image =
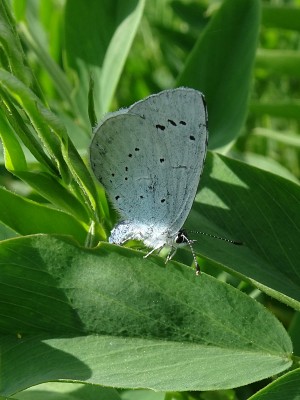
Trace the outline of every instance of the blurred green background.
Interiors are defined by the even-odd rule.
[[[222,2],[215,0],[178,1],[162,0],[147,1],[136,34],[127,35],[123,44],[120,39],[124,33],[113,31],[120,18],[130,11],[130,7],[139,6],[137,2],[123,2],[124,10],[116,9],[114,2],[88,1],[28,1],[11,1],[18,22],[18,26],[28,60],[50,106],[65,120],[69,134],[83,155],[87,149],[91,133],[87,117],[87,102],[89,73],[95,81],[96,115],[99,121],[107,111],[125,107],[150,94],[176,86],[186,62],[199,37]],[[261,19],[246,123],[240,130],[238,138],[225,149],[232,156],[295,180],[299,179],[299,129],[300,107],[299,91],[300,65],[299,42],[300,19],[299,0],[273,1],[261,0]],[[133,18],[129,22],[124,19],[119,30],[126,29],[123,25],[139,23]],[[224,53],[224,66],[228,62],[237,63],[236,59],[231,60]],[[113,33],[118,45],[112,46],[110,40]],[[225,36],[228,26],[219,25]],[[224,153],[224,147],[214,143],[214,148],[221,148]],[[220,47],[216,46],[212,51],[220,52]],[[88,20],[91,13],[94,21]],[[232,22],[239,25],[240,19]],[[229,96],[236,96],[233,91]]]

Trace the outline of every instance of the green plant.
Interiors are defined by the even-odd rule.
[[[292,67],[299,62],[299,54],[277,64],[277,73],[290,66],[284,79],[268,69],[267,54],[256,53],[261,22],[261,2],[257,0],[224,0],[213,10],[206,2],[129,0],[122,2],[113,0],[82,0],[27,2],[1,0],[0,5],[0,95],[0,134],[4,150],[0,192],[0,287],[0,324],[1,348],[0,395],[20,399],[56,397],[63,399],[83,398],[142,399],[256,399],[293,398],[299,394],[299,325],[300,295],[298,234],[300,225],[298,171],[299,138],[286,133],[282,142],[271,130],[299,131],[297,115],[290,121],[290,107],[281,107],[273,101],[274,86],[287,97],[291,90],[287,82],[293,80]],[[211,148],[187,227],[243,241],[244,246],[234,246],[203,236],[195,245],[204,274],[197,278],[190,267],[191,255],[183,248],[167,266],[160,256],[143,259],[141,251],[107,244],[106,238],[117,217],[106,201],[104,190],[95,181],[86,162],[95,110],[98,119],[110,109],[130,104],[152,92],[180,85],[193,87],[204,92],[208,105]],[[276,24],[278,12],[288,20],[285,7],[276,9],[263,7],[263,22]],[[293,44],[296,40],[293,34],[276,34],[283,42]],[[267,32],[261,32],[260,40],[266,47],[272,43]],[[253,68],[255,64],[255,83],[249,108]],[[50,381],[70,382],[40,385],[30,391],[24,389]],[[264,389],[258,393],[254,384],[262,380]],[[278,154],[276,168],[270,159],[277,150]],[[135,392],[124,389],[152,389],[160,393],[143,390]],[[276,105],[282,119],[276,119]],[[296,18],[292,29],[299,29]],[[299,14],[299,6],[291,11]],[[95,84],[91,91],[90,77]],[[287,161],[292,153],[294,162]]]

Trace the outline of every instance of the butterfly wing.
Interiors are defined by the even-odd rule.
[[[96,128],[90,150],[90,157],[91,165],[96,177],[104,186],[112,202],[123,218],[135,225],[139,224],[148,227],[150,233],[155,229],[165,232],[168,236],[176,234],[186,220],[193,202],[203,167],[207,146],[207,114],[203,95],[194,89],[179,88],[172,90],[167,90],[138,102],[126,110],[122,110],[109,116]]]

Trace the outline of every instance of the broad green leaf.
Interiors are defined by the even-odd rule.
[[[260,154],[244,152],[240,153],[235,151],[230,151],[228,155],[235,159],[236,159],[256,167],[270,172],[274,174],[278,175],[286,179],[288,179],[298,184],[300,182],[295,175],[291,173],[288,169],[280,164],[280,163],[269,157],[264,156]]]
[[[197,238],[196,249],[203,256],[218,263],[227,270],[236,273],[243,279],[248,280],[265,292],[296,309],[300,311],[300,249],[299,245],[300,217],[299,209],[300,203],[300,186],[290,181],[273,174],[225,157],[209,154],[200,183],[200,191],[197,195],[191,212],[186,224],[188,228],[243,242],[243,246],[236,246],[226,242],[204,236],[199,237],[195,234],[188,235],[193,239]]]
[[[19,400],[95,400],[99,399],[110,400],[121,400],[120,396],[116,390],[112,388],[105,388],[98,386],[74,383],[65,383],[51,382],[35,386],[27,390],[15,394],[14,399]]]
[[[213,390],[236,387],[277,374],[290,367],[292,347],[289,337],[279,321],[261,305],[240,291],[207,275],[196,276],[191,268],[172,262],[166,265],[160,257],[152,256],[143,260],[142,253],[117,246],[102,244],[95,250],[79,248],[65,238],[57,238],[43,235],[13,239],[0,242],[0,281],[1,299],[0,308],[1,356],[2,362],[0,395],[11,395],[27,387],[48,381],[64,380],[97,384],[113,387],[148,388],[160,391]]]
[[[144,7],[145,0],[129,0],[122,2],[115,0],[104,0],[100,2],[96,0],[90,0],[87,8],[85,0],[70,0],[66,2],[65,17],[65,23],[66,53],[68,66],[77,72],[78,76],[76,83],[76,97],[84,119],[88,122],[87,111],[87,103],[90,75],[95,83],[95,109],[99,117],[107,112],[113,96],[132,43],[141,19]]]
[[[189,86],[198,89],[204,93],[208,105],[209,127],[210,136],[209,145],[211,149],[222,147],[236,138],[243,126],[247,112],[249,94],[251,85],[252,67],[254,62],[260,21],[260,0],[225,0],[210,22],[205,30],[198,40],[188,58],[184,69],[177,81],[177,85]]]
[[[70,215],[63,212],[32,201],[17,195],[5,189],[0,187],[0,201],[1,205],[0,210],[0,221],[7,226],[20,234],[25,235],[36,233],[55,233],[68,235],[72,236],[81,243],[84,244],[87,234],[87,229]]]
[[[300,369],[295,370],[290,372],[280,377],[254,395],[249,398],[249,400],[300,400]]]

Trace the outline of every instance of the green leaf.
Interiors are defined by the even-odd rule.
[[[112,388],[106,388],[98,386],[74,383],[49,382],[51,383],[42,384],[35,386],[27,390],[17,393],[13,399],[20,400],[82,400],[108,399],[111,400],[121,400],[121,398],[116,390]]]
[[[57,162],[63,181],[67,184],[72,184],[72,178],[74,178],[77,184],[77,193],[82,202],[87,204],[87,209],[90,213],[90,218],[99,221],[102,210],[98,201],[98,197],[94,182],[87,168],[72,142],[68,138],[67,133],[64,126],[54,113],[43,105],[37,96],[20,81],[17,78],[3,70],[0,70],[0,80],[2,87],[6,94],[12,96],[27,113],[35,130],[35,136],[38,141],[45,146],[50,156]]]
[[[187,60],[185,68],[177,80],[177,85],[189,86],[198,89],[204,93],[208,104],[209,126],[210,137],[209,144],[211,149],[222,147],[237,137],[243,126],[247,112],[249,94],[251,85],[252,69],[255,57],[260,21],[260,0],[225,0],[195,45]]]
[[[65,160],[63,158],[61,148],[61,142],[67,143],[68,138],[64,127],[50,111],[43,105],[41,101],[32,91],[13,75],[4,70],[0,70],[0,75],[1,89],[8,95],[12,97],[27,114],[35,131],[36,138],[44,145],[50,157],[57,161],[60,172],[66,181],[68,181],[69,172],[66,166]]]
[[[99,223],[100,218],[104,213],[103,208],[99,200],[97,190],[93,179],[88,169],[71,141],[69,141],[68,146],[63,148],[63,152],[64,156],[68,163],[69,168],[73,175],[81,190],[81,193],[77,193],[82,195],[82,201],[86,200],[86,202],[89,207],[91,214],[91,219],[95,220]]]
[[[293,345],[294,354],[298,356],[299,358],[300,354],[300,313],[298,312],[296,312],[293,317],[289,327],[289,329],[288,331],[292,341]]]
[[[27,165],[23,150],[12,128],[3,116],[0,120],[0,134],[4,148],[5,164],[7,170],[8,170],[38,191],[44,197],[57,206],[77,216],[81,220],[88,221],[88,214],[84,207],[84,202],[82,203],[61,184],[58,178],[56,178],[50,174],[41,172],[31,172],[27,171]],[[29,144],[35,141],[29,140]],[[26,129],[24,133],[26,134]]]
[[[88,111],[89,119],[91,127],[95,127],[97,124],[97,118],[95,110],[94,99],[94,81],[92,77],[90,77],[89,85],[88,100]]]
[[[300,369],[297,369],[286,374],[277,379],[273,382],[261,390],[253,396],[250,397],[249,400],[298,400],[300,397]]]
[[[87,221],[88,217],[87,213],[83,206],[74,195],[73,195],[53,176],[49,174],[40,172],[31,172],[27,171],[27,164],[21,145],[15,136],[14,132],[4,117],[0,119],[0,133],[4,149],[5,163],[5,168],[35,189],[43,196],[54,204],[66,211],[77,216],[80,220]]]
[[[5,189],[0,187],[0,201],[1,205],[0,210],[0,221],[12,229],[20,234],[25,235],[36,233],[53,233],[71,235],[81,243],[84,244],[87,234],[87,229],[70,215],[58,210],[45,206],[22,197],[12,193]]]
[[[203,256],[218,263],[223,268],[235,273],[243,279],[247,280],[263,291],[296,309],[300,311],[300,271],[299,267],[300,251],[298,238],[300,229],[300,186],[278,176],[223,156],[209,154],[206,163],[200,185],[200,191],[197,195],[192,210],[186,224],[188,228],[243,242],[243,246],[236,246],[217,239],[201,236],[195,246],[196,250]],[[194,234],[190,234],[191,239],[198,237]]]
[[[144,0],[129,0],[122,2],[115,0],[105,0],[100,3],[96,0],[89,1],[89,8],[84,0],[72,0],[66,2],[65,19],[66,54],[69,67],[76,71],[78,75],[76,91],[79,106],[86,121],[88,121],[87,112],[87,103],[90,75],[95,83],[95,108],[99,117],[107,112],[113,96],[132,43],[142,16],[145,2]]]
[[[76,197],[55,177],[49,174],[43,172],[33,171],[32,172],[26,171],[13,171],[14,174],[29,185],[34,189],[42,196],[58,208],[74,216],[80,221],[87,223],[89,220],[87,211],[83,203],[79,201],[77,197]]]
[[[58,172],[54,160],[51,160],[48,154],[46,154],[45,149],[34,131],[28,125],[25,121],[24,115],[21,116],[22,111],[17,110],[10,98],[2,90],[2,97],[5,101],[5,106],[2,107],[3,119],[7,120],[5,128],[3,120],[2,125],[1,135],[6,147],[6,151],[13,154],[10,156],[19,167],[13,167],[20,170],[21,170],[20,161],[14,159],[13,155],[16,150],[14,147],[6,137],[8,135],[17,135],[34,157],[38,161],[50,171],[57,174]],[[15,132],[10,132],[13,128]]]
[[[31,85],[32,81],[32,77],[29,69],[25,65],[24,53],[18,36],[14,25],[12,19],[9,8],[7,6],[5,1],[1,1],[0,4],[0,38],[1,48],[6,57],[7,67],[11,72],[12,70],[14,74],[27,85]]]
[[[249,153],[245,152],[241,153],[234,151],[230,151],[229,155],[236,159],[256,167],[270,172],[297,183],[299,182],[296,176],[290,172],[287,168],[283,166],[278,162],[271,158],[255,153]]]
[[[174,262],[165,265],[163,259],[153,256],[143,260],[142,253],[103,243],[98,249],[90,250],[79,248],[66,239],[47,236],[34,236],[8,240],[0,243],[1,266],[0,270],[1,300],[0,307],[1,357],[2,361],[0,394],[9,395],[33,385],[58,379],[90,383],[113,387],[150,388],[158,391],[213,390],[236,387],[274,375],[290,367],[292,347],[288,335],[279,321],[259,303],[234,288],[207,275],[196,276],[192,269]]]
[[[7,239],[12,238],[17,236],[17,233],[9,228],[5,225],[1,223],[0,224],[0,241]]]
[[[18,0],[12,2],[12,6],[13,12],[17,20],[24,18],[26,10],[27,0]]]
[[[50,78],[46,75],[48,92],[54,87],[63,101],[72,111],[76,115],[80,114],[76,103],[70,94],[73,88],[65,73],[50,55],[55,56],[59,60],[61,49],[60,47],[62,38],[61,31],[62,16],[64,9],[62,4],[56,4],[53,2],[39,2],[37,3],[30,1],[26,8],[26,15],[23,16],[23,21],[18,25],[20,33],[25,44],[37,57],[40,66],[44,67]],[[48,25],[46,31],[43,23]],[[50,50],[52,54],[48,54]],[[45,80],[45,75],[42,79]],[[49,91],[49,86],[52,88]],[[89,130],[86,129],[85,133]]]
[[[27,170],[27,165],[25,157],[22,148],[13,131],[11,127],[5,119],[4,115],[0,115],[0,134],[4,150],[4,154],[5,164],[6,169],[10,171],[15,170]]]

